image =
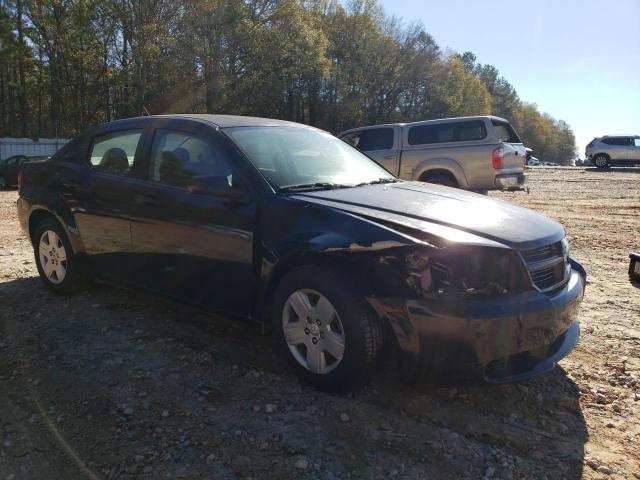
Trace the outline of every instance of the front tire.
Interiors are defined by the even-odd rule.
[[[324,267],[304,266],[290,271],[282,280],[276,291],[272,316],[276,343],[295,373],[303,381],[323,390],[334,390],[346,388],[366,377],[368,367],[380,352],[383,342],[381,323],[353,281]]]
[[[57,294],[70,294],[78,288],[80,281],[78,270],[77,261],[69,241],[64,231],[57,221],[52,218],[45,218],[35,227],[33,239],[35,259],[40,278],[50,290]]]
[[[610,162],[610,160],[608,156],[604,154],[599,154],[594,157],[593,162],[596,167],[600,169],[603,169],[608,167]]]

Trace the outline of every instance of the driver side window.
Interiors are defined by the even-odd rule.
[[[232,169],[225,157],[223,151],[213,142],[189,132],[160,129],[155,132],[149,168],[149,180],[171,186],[186,189],[195,193],[217,193],[231,189],[234,185]]]

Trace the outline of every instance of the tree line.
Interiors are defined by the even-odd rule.
[[[493,114],[507,118],[539,158],[564,162],[574,157],[575,140],[569,124],[540,112],[535,105],[522,101],[514,88],[493,65],[479,64],[473,53],[445,53],[419,23],[408,24],[386,15],[376,0],[351,0],[344,4],[337,0],[0,0],[0,136],[43,137],[70,137],[92,124],[145,114],[188,112],[252,115],[287,119],[313,125],[333,132],[364,125],[470,115]]]

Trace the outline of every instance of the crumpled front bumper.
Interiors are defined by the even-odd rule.
[[[586,271],[572,258],[572,271],[568,283],[560,290],[552,294],[546,294],[534,290],[516,295],[487,298],[474,298],[450,300],[446,298],[397,299],[385,298],[370,298],[369,302],[382,317],[386,318],[397,339],[399,347],[405,356],[412,357],[425,368],[433,368],[467,374],[480,375],[486,382],[499,383],[518,381],[549,371],[576,346],[579,336],[578,310],[583,297],[586,280]]]

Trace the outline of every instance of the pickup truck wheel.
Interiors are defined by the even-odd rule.
[[[437,173],[428,175],[421,178],[421,181],[429,183],[438,184],[450,187],[456,188],[459,186],[456,180],[450,175],[442,173]]]
[[[354,283],[323,267],[303,266],[295,269],[285,276],[278,287],[275,296],[273,315],[275,340],[279,349],[287,359],[297,376],[303,381],[321,389],[330,390],[342,389],[351,386],[359,379],[366,378],[367,367],[376,357],[381,349],[383,336],[380,321],[359,291]]]
[[[0,176],[0,190],[3,190],[7,187],[5,178],[1,175]]]
[[[607,155],[603,154],[599,154],[594,157],[593,162],[596,167],[600,169],[602,169],[606,168],[609,164],[609,158]]]
[[[79,276],[77,272],[76,259],[70,244],[61,226],[51,218],[45,218],[36,227],[33,239],[36,265],[41,279],[49,289],[58,294],[68,294],[74,291],[78,284]]]

